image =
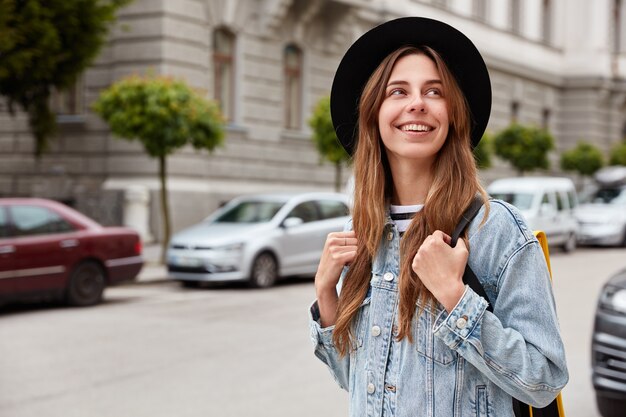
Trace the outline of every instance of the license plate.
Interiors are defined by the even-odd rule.
[[[180,265],[178,266],[193,267],[197,267],[202,265],[202,260],[197,258],[187,257],[176,257],[174,260],[175,264]]]

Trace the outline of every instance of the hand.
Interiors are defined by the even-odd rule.
[[[462,279],[469,254],[465,242],[459,238],[454,248],[450,247],[451,237],[441,231],[436,231],[426,238],[413,259],[412,268],[424,285],[443,306],[449,312],[454,308],[464,293],[464,285]]]
[[[330,233],[327,238],[315,278],[315,285],[320,316],[320,322],[323,328],[335,324],[338,299],[336,288],[344,266],[353,262],[356,256],[357,248],[357,240],[354,231]]]
[[[343,267],[350,264],[356,258],[357,244],[357,240],[354,231],[330,233],[327,237],[318,268],[315,278],[315,284],[317,292],[323,292],[332,289],[334,290],[339,280]]]

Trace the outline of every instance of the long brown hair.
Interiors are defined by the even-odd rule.
[[[434,62],[442,80],[442,89],[447,102],[450,124],[447,138],[437,155],[432,168],[433,179],[423,209],[415,216],[402,239],[400,247],[399,306],[399,340],[407,336],[412,343],[411,323],[415,314],[418,298],[422,306],[436,301],[411,268],[413,257],[427,236],[438,229],[450,235],[468,205],[479,192],[487,205],[487,195],[479,182],[470,143],[470,116],[467,102],[454,77],[439,54],[427,46],[418,47],[404,46],[388,55],[371,75],[363,91],[359,103],[358,139],[354,155],[355,191],[353,213],[353,228],[359,240],[357,254],[344,279],[339,299],[333,340],[339,352],[344,355],[348,352],[353,338],[352,325],[361,304],[367,293],[370,281],[372,261],[380,244],[386,223],[388,205],[393,189],[391,173],[378,128],[378,114],[385,96],[385,90],[395,63],[402,57],[412,54],[426,55]]]

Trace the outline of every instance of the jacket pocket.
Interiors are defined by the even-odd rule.
[[[445,343],[434,335],[433,330],[434,321],[436,317],[430,308],[424,308],[420,313],[418,305],[414,318],[414,344],[418,353],[439,364],[447,366],[455,363],[458,357],[457,353],[449,348]]]

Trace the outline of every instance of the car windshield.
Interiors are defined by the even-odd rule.
[[[490,193],[491,197],[502,200],[517,207],[520,210],[526,210],[530,209],[532,204],[533,194],[529,193]]]
[[[626,188],[600,188],[586,197],[586,202],[600,204],[610,204],[621,205],[626,204]]]
[[[213,222],[220,223],[260,223],[270,221],[285,203],[277,201],[245,201],[239,203],[228,209],[213,220]]]

